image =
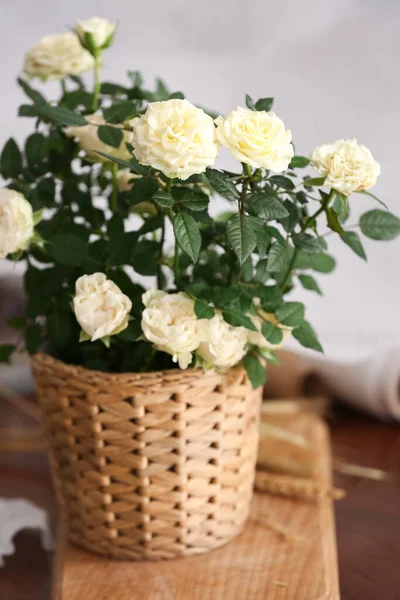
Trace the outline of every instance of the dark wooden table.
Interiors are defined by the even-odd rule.
[[[336,504],[337,530],[341,592],[343,600],[399,600],[400,593],[400,425],[382,424],[367,417],[338,408],[335,412],[331,421],[334,456],[345,457],[348,461],[385,470],[392,474],[386,481],[376,481],[335,474],[335,484],[347,490],[347,497]],[[15,538],[16,554],[6,559],[6,565],[0,572],[0,600],[50,600],[52,556],[42,551],[38,534],[23,531]],[[0,455],[0,496],[29,498],[38,505],[47,509],[55,520],[56,506],[45,457],[40,454],[11,453]],[[32,425],[32,421],[0,402],[0,427]]]

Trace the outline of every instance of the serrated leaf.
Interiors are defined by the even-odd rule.
[[[26,157],[29,167],[32,167],[36,165],[41,163],[46,157],[46,140],[42,134],[38,133],[32,133],[27,139],[25,145],[25,153]]]
[[[154,201],[159,205],[165,208],[171,208],[174,204],[174,200],[170,193],[165,191],[157,191],[154,195],[153,193],[152,200]]]
[[[13,138],[10,138],[5,145],[2,151],[0,159],[0,170],[1,174],[4,179],[13,179],[18,177],[21,172],[22,168],[22,156],[17,144]]]
[[[330,255],[322,252],[314,254],[308,254],[301,252],[298,256],[296,260],[295,267],[301,270],[310,268],[318,272],[325,273],[329,273],[333,271],[336,266],[336,262],[334,258]]]
[[[255,103],[255,107],[257,111],[264,111],[269,112],[272,108],[274,100],[274,98],[270,97],[266,98],[261,98]]]
[[[103,111],[103,115],[106,122],[114,124],[123,123],[127,118],[132,117],[138,113],[140,106],[136,101],[124,101],[118,102],[107,108]]]
[[[266,267],[269,272],[274,273],[279,273],[284,271],[287,265],[288,259],[288,247],[286,244],[276,240],[272,246],[269,253]]]
[[[197,262],[201,246],[201,236],[199,226],[193,217],[187,213],[183,212],[178,212],[175,217],[173,224],[174,233],[179,245],[182,249],[191,259],[195,263]]]
[[[256,233],[245,215],[236,215],[228,221],[227,228],[227,235],[229,243],[238,258],[240,264],[243,264],[244,262],[256,247],[257,241]]]
[[[281,201],[271,194],[260,192],[262,193],[255,193],[250,195],[247,200],[247,206],[250,213],[263,219],[268,220],[275,220],[289,216],[289,213],[283,205]]]
[[[23,90],[25,93],[35,104],[46,103],[46,100],[42,94],[38,91],[33,88],[25,81],[21,78],[18,78],[17,81],[19,85]]]
[[[293,337],[303,346],[315,350],[315,351],[323,353],[323,348],[320,343],[312,327],[307,321],[303,321],[300,325],[293,330]]]
[[[292,168],[303,168],[309,165],[310,163],[310,159],[306,157],[300,156],[294,156],[291,160],[289,167]]]
[[[206,177],[209,184],[218,194],[225,198],[229,200],[235,200],[239,197],[239,193],[235,186],[224,173],[215,169],[208,168],[206,171]]]
[[[119,129],[115,127],[111,127],[106,125],[100,125],[97,130],[97,134],[100,140],[105,144],[111,146],[115,148],[119,148],[123,139],[123,132]]]
[[[360,226],[362,233],[371,239],[386,241],[396,238],[400,233],[400,219],[389,212],[376,209],[362,215],[360,219]]]
[[[267,259],[263,259],[258,262],[256,266],[256,280],[263,284],[267,282],[270,276],[269,274],[268,267],[268,261]]]
[[[271,244],[271,240],[270,236],[265,232],[267,231],[260,231],[256,233],[257,237],[257,248],[260,258],[263,259],[266,257]]]
[[[184,207],[190,210],[195,211],[201,211],[207,208],[209,201],[209,197],[203,193],[199,192],[192,191],[184,195],[179,201]]]
[[[215,315],[215,309],[211,306],[204,300],[199,299],[195,301],[194,309],[197,319],[212,319]]]
[[[313,277],[309,275],[302,274],[298,276],[301,283],[304,288],[310,291],[314,291],[320,295],[323,295],[318,283]]]
[[[359,235],[356,232],[348,231],[342,234],[341,237],[345,244],[349,246],[358,256],[367,261],[367,257]]]
[[[254,100],[250,95],[246,94],[245,99],[246,105],[250,110],[255,111],[256,109]]]
[[[225,321],[229,324],[235,327],[239,327],[241,326],[253,331],[258,331],[250,318],[239,310],[229,307],[222,310],[222,315]]]
[[[297,302],[287,302],[282,306],[277,309],[276,313],[276,317],[279,323],[291,327],[295,327],[299,325],[303,322],[304,318],[304,304]]]
[[[307,253],[312,253],[321,251],[323,248],[319,239],[307,233],[300,233],[298,234],[293,234],[292,239],[295,246],[300,249]]]
[[[326,177],[317,177],[315,178],[310,178],[304,179],[303,184],[304,186],[315,187],[319,187],[324,185]]]
[[[291,179],[287,177],[280,175],[274,175],[268,179],[268,182],[278,186],[279,187],[286,190],[290,190],[294,189],[295,185]]]
[[[277,345],[281,343],[283,338],[283,334],[282,329],[270,322],[264,321],[261,328],[261,332],[264,337],[269,343],[273,345]]]
[[[15,346],[11,344],[1,344],[0,347],[0,363],[8,363],[13,352],[15,348]]]
[[[77,235],[60,233],[52,236],[48,241],[47,246],[49,253],[56,262],[66,266],[81,266],[88,254],[88,249],[86,241]]]
[[[255,389],[265,384],[267,378],[266,369],[254,355],[248,355],[243,358],[242,362],[252,386],[254,390]]]
[[[78,127],[87,125],[86,119],[81,115],[74,112],[63,106],[53,106],[46,104],[40,104],[35,106],[36,114],[41,117],[48,119],[59,125],[76,126]]]

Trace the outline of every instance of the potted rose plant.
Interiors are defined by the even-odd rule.
[[[11,325],[24,331],[25,347],[30,354],[49,439],[54,478],[71,540],[88,549],[113,557],[158,559],[204,552],[227,541],[241,530],[249,511],[256,455],[258,406],[266,376],[265,361],[275,361],[274,351],[290,335],[305,347],[323,351],[302,304],[285,298],[297,283],[320,294],[319,284],[311,272],[327,273],[335,268],[318,217],[360,257],[366,259],[359,233],[347,227],[352,194],[368,194],[381,169],[369,150],[354,140],[342,140],[316,148],[309,158],[295,155],[290,131],[272,110],[273,98],[246,99],[246,108],[236,108],[224,119],[189,103],[180,92],[171,93],[160,79],[154,92],[147,89],[139,72],[129,72],[125,84],[101,81],[102,52],[114,41],[115,24],[97,18],[79,22],[71,33],[46,37],[27,53],[24,66],[25,77],[17,80],[30,101],[19,108],[19,116],[33,119],[34,128],[22,148],[11,138],[2,151],[0,169],[6,185],[0,190],[0,257],[25,263],[26,314]],[[358,222],[362,233],[371,239],[391,239],[400,233],[400,220],[382,207],[366,212]],[[48,101],[26,78],[60,79],[60,99]],[[234,172],[214,168],[220,147],[228,147],[239,168]],[[208,213],[215,193],[227,200],[228,211],[214,218]],[[93,68],[94,86],[88,89],[79,74]],[[0,357],[7,361],[14,348],[2,345]]]

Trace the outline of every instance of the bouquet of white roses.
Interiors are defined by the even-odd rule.
[[[361,258],[366,258],[359,234],[347,226],[353,194],[369,194],[381,169],[369,150],[352,138],[318,146],[308,158],[295,155],[291,133],[272,110],[273,98],[255,100],[246,95],[246,108],[238,107],[226,117],[217,116],[190,103],[181,92],[171,93],[160,79],[154,92],[147,89],[139,72],[130,71],[124,84],[101,81],[102,52],[113,42],[116,26],[104,19],[79,20],[73,32],[45,37],[27,53],[24,66],[25,78],[17,79],[30,101],[19,108],[19,116],[34,119],[34,129],[22,148],[11,138],[2,151],[0,169],[6,184],[0,191],[0,258],[25,262],[26,315],[10,324],[24,330],[26,351],[34,354],[40,347],[64,361],[103,371],[145,371],[194,366],[224,370],[242,361],[254,388],[266,380],[262,359],[274,361],[274,351],[290,334],[305,347],[323,351],[301,303],[284,299],[296,284],[321,294],[318,282],[311,273],[329,273],[336,265],[328,251],[326,236],[320,235],[318,217],[323,214],[328,227]],[[400,220],[382,207],[363,214],[358,225],[363,235],[376,240],[390,240],[400,233]],[[59,101],[49,100],[26,79],[61,80]],[[239,168],[236,173],[214,168],[221,145],[229,149]],[[229,203],[228,211],[215,218],[210,217],[208,207],[217,193]],[[95,85],[89,90],[79,75],[93,68]],[[145,290],[134,275],[154,277],[152,288]],[[14,348],[2,345],[0,358],[7,361]],[[168,228],[174,230],[175,248],[168,249]],[[303,169],[310,165],[319,172],[316,177]]]

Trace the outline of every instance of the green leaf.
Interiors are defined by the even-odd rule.
[[[276,317],[279,323],[291,327],[295,327],[301,324],[304,319],[304,304],[297,302],[287,302],[282,306],[277,309],[276,313]]]
[[[341,234],[339,235],[343,234],[343,228],[339,220],[339,216],[335,210],[331,207],[328,207],[324,210],[326,211],[327,219],[327,223],[330,229],[335,232]]]
[[[283,334],[282,329],[270,322],[264,321],[262,324],[261,330],[262,334],[267,341],[271,344],[276,345],[281,343],[283,338]]]
[[[225,321],[229,324],[234,327],[239,327],[241,326],[253,331],[257,331],[257,330],[251,319],[249,317],[239,310],[234,308],[229,307],[222,310],[222,315]]]
[[[280,175],[274,175],[268,179],[268,182],[276,185],[281,188],[286,190],[290,190],[294,189],[295,185],[291,179],[287,177]]]
[[[272,108],[274,100],[274,98],[270,97],[266,98],[261,98],[255,103],[255,107],[257,111],[264,111],[269,112]]]
[[[206,171],[206,178],[209,185],[220,195],[225,198],[229,200],[235,200],[239,197],[239,193],[234,184],[229,180],[228,176],[222,172],[215,169],[208,168]]]
[[[46,103],[46,101],[43,95],[39,92],[33,88],[25,81],[21,78],[18,78],[17,81],[19,85],[23,90],[25,93],[35,104]]]
[[[360,227],[363,234],[372,239],[377,240],[383,240],[385,241],[395,239],[400,233],[400,219],[394,215],[388,212],[376,209],[363,214],[360,219]]]
[[[134,247],[131,260],[131,264],[136,272],[141,275],[152,276],[156,275],[157,271],[157,261],[159,257],[159,250],[160,250],[158,242],[150,240],[142,240]]]
[[[298,234],[293,234],[292,237],[294,245],[298,248],[302,250],[307,253],[312,253],[317,252],[322,250],[323,248],[319,239],[307,233],[300,233]]]
[[[199,299],[195,301],[195,303],[194,310],[197,318],[200,319],[212,319],[215,315],[215,309],[211,306],[204,300]]]
[[[41,342],[41,327],[37,324],[30,324],[26,329],[25,337],[25,341],[26,349],[29,354],[33,354],[39,349]]]
[[[88,255],[88,249],[86,241],[82,238],[76,235],[59,233],[60,234],[53,235],[48,241],[48,251],[55,261],[66,266],[81,266]]]
[[[74,112],[63,106],[51,106],[47,104],[41,104],[34,107],[38,116],[52,121],[56,124],[61,125],[76,126],[78,127],[87,125],[86,119],[81,115]]]
[[[142,333],[141,324],[140,320],[135,319],[129,323],[127,328],[122,331],[118,334],[118,338],[119,338],[125,341],[132,342],[137,341],[141,337]]]
[[[345,244],[346,244],[360,257],[365,260],[367,260],[367,257],[359,235],[356,232],[348,231],[342,233],[341,237]]]
[[[133,101],[122,101],[112,105],[103,111],[104,118],[108,123],[117,124],[121,123],[127,119],[136,115],[137,115],[140,109],[140,103]]]
[[[247,206],[250,213],[263,219],[268,220],[275,220],[289,216],[288,212],[280,200],[279,200],[274,196],[268,193],[261,193],[263,192],[251,194],[247,199]]]
[[[295,268],[302,270],[310,268],[318,272],[325,273],[330,273],[335,269],[336,265],[336,261],[331,255],[324,253],[308,254],[301,252],[296,259]]]
[[[41,163],[46,157],[46,140],[42,134],[38,133],[32,133],[27,139],[25,145],[25,153],[29,168]]]
[[[310,159],[306,157],[300,156],[294,156],[291,161],[289,167],[292,168],[303,168],[309,165],[310,163]]]
[[[254,389],[264,385],[267,379],[266,369],[254,355],[248,355],[243,358],[242,362],[250,381],[253,388]]]
[[[73,322],[71,318],[71,313],[66,314],[65,312],[56,307],[54,311],[47,316],[47,334],[52,343],[54,343],[57,348],[62,348],[68,345],[73,331]]]
[[[267,259],[263,259],[258,262],[256,266],[256,278],[259,282],[264,284],[269,279],[270,275],[268,269],[268,261]]]
[[[148,169],[138,163],[136,159],[133,156],[130,162],[120,159],[109,154],[97,151],[96,153],[106,158],[111,161],[116,163],[125,168],[127,168],[134,173],[142,175],[147,175]]]
[[[265,232],[267,231],[260,231],[256,233],[257,237],[257,248],[260,258],[262,259],[266,257],[269,249],[271,245],[271,240],[270,236]]]
[[[1,154],[0,161],[0,170],[1,174],[4,179],[16,179],[21,172],[22,168],[22,156],[17,144],[13,138],[10,138],[5,145]]]
[[[193,217],[187,213],[183,212],[178,212],[174,218],[173,227],[175,236],[181,248],[191,259],[195,263],[197,262],[201,245],[201,236],[199,226]]]
[[[245,99],[246,105],[250,110],[255,111],[256,109],[254,100],[250,95],[246,94]]]
[[[303,346],[314,350],[322,353],[324,352],[322,347],[312,327],[307,321],[303,321],[297,328],[293,330],[293,337]]]
[[[272,246],[269,253],[266,267],[269,272],[274,273],[281,273],[286,269],[288,261],[289,252],[289,248],[286,243],[283,243],[279,241],[275,241]]]
[[[320,295],[323,295],[318,283],[313,277],[309,275],[301,274],[300,276],[299,274],[299,279],[303,287],[308,290],[313,291],[314,291]]]
[[[152,200],[154,201],[161,206],[165,208],[171,208],[174,204],[174,200],[170,193],[165,191],[157,191],[154,195],[153,193]]]
[[[119,129],[115,127],[112,127],[104,125],[100,125],[97,130],[97,134],[100,140],[105,144],[111,146],[115,148],[119,148],[123,139],[123,132]]]
[[[243,264],[244,262],[253,251],[255,249],[257,242],[256,234],[247,217],[243,215],[235,215],[228,221],[227,228],[227,235],[229,243],[237,256],[240,264]]]
[[[313,187],[319,187],[324,185],[326,177],[317,177],[315,178],[310,178],[304,179],[303,184],[304,186]]]
[[[8,363],[13,352],[15,348],[14,345],[10,344],[4,344],[0,345],[0,363]]]
[[[205,194],[198,192],[193,191],[184,195],[179,201],[184,207],[190,210],[195,211],[201,211],[207,208],[209,201],[209,197]]]

